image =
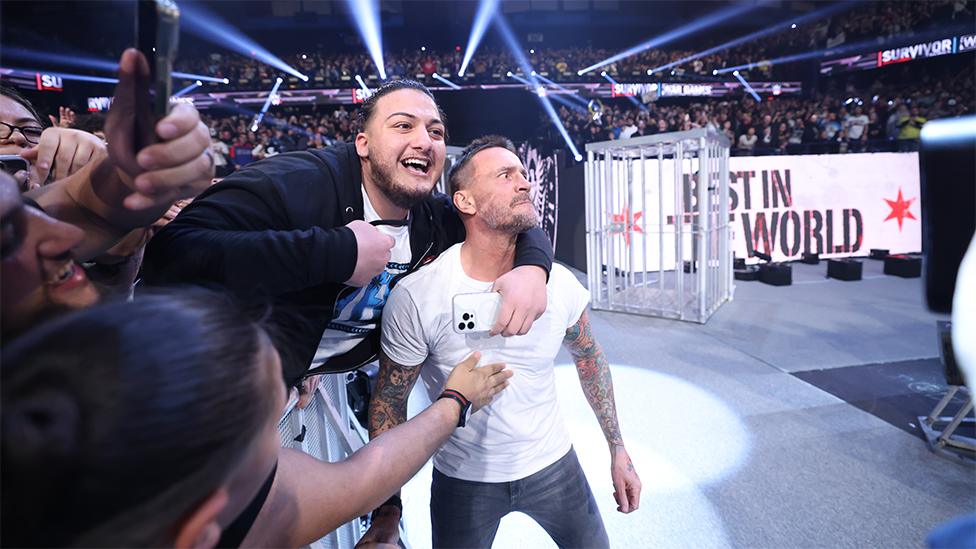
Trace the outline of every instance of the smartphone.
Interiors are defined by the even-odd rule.
[[[171,74],[174,61],[177,53],[180,11],[172,0],[138,0],[136,30],[137,46],[146,58],[150,71],[150,99],[154,116],[157,120],[168,114],[172,92]]]
[[[455,332],[459,334],[484,333],[489,331],[496,321],[501,302],[501,295],[496,292],[482,292],[480,293],[472,293],[458,294],[453,297],[453,327]]]
[[[21,171],[30,171],[30,165],[29,161],[18,155],[0,155],[0,170],[7,173],[12,176]]]

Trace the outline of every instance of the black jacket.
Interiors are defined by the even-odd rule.
[[[247,300],[272,298],[270,330],[282,358],[285,381],[291,385],[307,374],[350,370],[375,359],[378,349],[378,329],[348,353],[330,359],[320,369],[308,370],[327,323],[332,320],[337,296],[349,288],[342,283],[352,275],[357,260],[357,242],[347,223],[363,219],[362,178],[359,158],[352,143],[343,143],[330,148],[282,154],[253,163],[205,191],[148,243],[143,270],[143,282],[148,285],[189,283],[220,284]],[[411,271],[433,259],[450,246],[464,239],[464,226],[447,196],[434,195],[412,207],[410,231]],[[535,228],[521,235],[517,244],[516,265],[538,265],[549,271],[553,255],[549,240],[541,229]]]

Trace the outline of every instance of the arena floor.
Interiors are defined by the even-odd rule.
[[[569,356],[563,351],[557,361],[560,402],[576,448],[603,513],[613,547],[765,547],[920,547],[932,527],[976,508],[976,467],[932,454],[909,419],[929,412],[943,391],[934,322],[945,318],[926,311],[920,280],[883,276],[880,262],[865,260],[863,281],[847,282],[824,279],[826,265],[794,265],[794,286],[773,287],[754,282],[738,283],[734,300],[720,309],[706,326],[598,311],[592,314],[593,327],[613,366],[617,405],[625,440],[644,485],[640,510],[626,516],[616,512],[609,475],[609,457],[600,430],[582,394]],[[409,547],[430,547],[429,464],[403,490]],[[525,515],[512,515],[503,520],[494,547],[535,549],[555,546],[541,529]],[[411,399],[412,412],[426,405],[426,397],[416,389]]]

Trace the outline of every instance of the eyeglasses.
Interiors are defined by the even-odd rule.
[[[10,138],[15,130],[20,132],[29,144],[38,144],[44,128],[37,126],[17,126],[1,122],[0,123],[0,139],[6,139]]]

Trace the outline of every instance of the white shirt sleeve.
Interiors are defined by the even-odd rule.
[[[553,264],[550,283],[554,294],[565,305],[566,323],[567,329],[577,323],[586,309],[590,299],[590,293],[576,278],[570,271],[561,265]]]
[[[381,347],[384,353],[392,360],[398,364],[406,366],[416,366],[422,364],[428,355],[428,347],[419,311],[409,291],[399,287],[394,287],[384,307],[382,318]]]

